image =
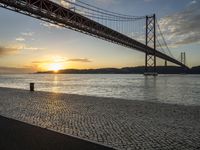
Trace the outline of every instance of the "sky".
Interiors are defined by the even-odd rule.
[[[140,66],[144,65],[145,54],[135,50],[127,48],[105,41],[77,32],[50,24],[44,22],[3,8],[0,8],[0,73],[16,73],[41,71],[73,68],[80,69],[114,67],[118,68]],[[161,29],[172,52],[176,59],[179,57],[181,52],[186,52],[186,59],[187,65],[191,67],[200,65],[200,0],[81,0],[84,2],[111,11],[123,14],[138,16],[143,16],[155,13]],[[164,60],[158,60],[158,65],[164,65]]]

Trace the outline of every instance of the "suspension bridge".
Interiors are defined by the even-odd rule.
[[[74,1],[68,0],[60,0],[62,1],[50,0],[0,0],[0,6],[7,9],[42,20],[46,22],[77,31],[92,36],[114,43],[145,53],[145,66],[146,72],[156,72],[156,59],[157,57],[165,60],[165,64],[167,64],[167,61],[175,64],[185,68],[188,68],[185,63],[185,61],[180,61],[173,56],[170,50],[164,37],[158,22],[155,14],[150,15],[146,16],[134,16],[117,13],[102,9],[79,0]]]

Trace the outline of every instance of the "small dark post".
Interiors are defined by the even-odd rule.
[[[34,91],[34,83],[30,83],[30,91]]]
[[[165,60],[165,67],[167,67],[167,60]]]
[[[146,40],[146,46],[148,46],[148,16],[146,16],[146,37],[145,42]],[[147,74],[148,70],[148,54],[146,51],[145,56],[145,71]]]
[[[154,34],[153,32],[154,36],[153,34],[154,42],[154,67],[153,65],[154,69],[154,73],[156,73],[156,57],[155,53],[156,49],[156,16],[154,13],[153,18],[153,20],[154,24],[153,22]]]

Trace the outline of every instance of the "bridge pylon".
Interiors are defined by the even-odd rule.
[[[146,16],[146,46],[152,47],[155,51],[156,49],[156,16],[155,14],[151,16]],[[154,54],[150,53],[147,51],[145,55],[145,71],[144,75],[151,75],[155,76],[157,75],[156,70],[156,56],[154,52]]]
[[[185,65],[186,65],[186,53],[185,52],[181,52],[181,63]]]

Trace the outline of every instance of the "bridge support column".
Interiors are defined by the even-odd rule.
[[[146,16],[146,45],[150,47],[153,47],[155,51],[156,49],[156,18],[155,14],[152,16]],[[157,76],[156,69],[156,58],[155,53],[150,53],[147,51],[145,55],[145,71],[144,75],[150,75]]]

